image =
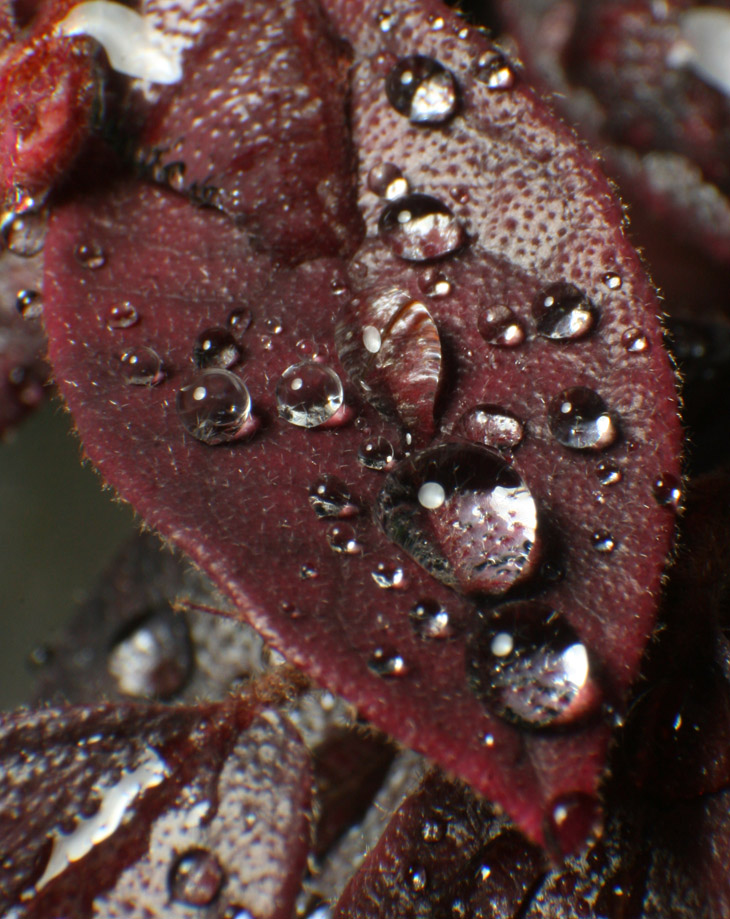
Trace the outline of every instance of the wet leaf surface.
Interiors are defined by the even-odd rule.
[[[320,91],[317,73],[305,82],[341,133],[341,149],[357,149],[359,211],[337,203],[334,233],[348,244],[318,248],[329,255],[293,265],[271,259],[282,238],[278,222],[234,221],[219,209],[193,207],[181,193],[140,181],[115,161],[86,163],[55,210],[46,244],[45,317],[56,378],[73,412],[87,453],[121,495],[206,570],[247,619],[290,660],[350,701],[380,728],[453,770],[507,809],[527,834],[540,841],[550,801],[567,794],[594,794],[610,732],[610,706],[621,708],[652,625],[661,571],[674,526],[674,512],[653,498],[657,477],[678,477],[679,432],[673,376],[662,347],[653,292],[621,230],[621,213],[598,170],[516,77],[495,87],[483,78],[495,57],[485,40],[436,3],[394,4],[387,24],[374,4],[343,2],[325,6],[335,32],[353,47],[349,85]],[[465,642],[501,595],[479,586],[471,600],[429,574],[407,536],[391,541],[374,522],[372,509],[388,478],[361,461],[363,445],[384,437],[401,455],[414,444],[437,448],[459,439],[455,426],[466,412],[487,402],[523,418],[526,432],[506,479],[519,475],[535,498],[541,562],[508,599],[538,597],[569,624],[609,709],[597,707],[594,719],[557,732],[524,731],[494,712],[467,685]],[[363,380],[349,380],[334,337],[338,324],[374,342],[355,300],[390,286],[425,304],[441,343],[443,368],[438,385],[413,385],[412,368],[422,362],[421,339],[405,330],[396,350],[416,347],[416,358],[386,363],[385,388],[395,393],[397,422],[358,396]],[[428,534],[429,550],[459,558],[468,543],[486,569],[505,561],[492,553],[497,480],[488,503],[473,500],[484,484],[464,481],[449,495],[446,481],[416,482],[416,506],[444,517]],[[460,108],[444,125],[418,125],[390,104],[384,84],[398,61],[416,51],[436,58],[458,81]],[[229,371],[238,383],[213,400],[193,365],[194,344],[203,330],[226,326],[230,313],[249,308],[252,325],[238,337],[242,360]],[[401,208],[396,218],[414,246],[407,261],[382,233],[383,201],[367,186],[367,175],[381,162],[397,163],[414,194],[435,197],[461,228],[457,247],[454,225],[443,209]],[[533,315],[534,300],[551,285],[565,282],[577,287],[595,307],[595,328],[578,340],[556,341],[540,333]],[[598,393],[614,431],[575,399],[564,413],[578,430],[593,426],[581,449],[557,441],[548,418],[577,387]],[[206,126],[231,97],[228,65],[221,64],[221,96],[195,94],[197,50],[171,106],[199,114]],[[335,522],[314,512],[309,499],[313,483],[326,473],[345,483],[360,513]],[[520,319],[526,338],[517,349],[487,342],[479,327],[485,309],[506,306]],[[426,600],[448,611],[451,638],[434,642],[412,626],[410,612]],[[109,311],[129,302],[140,318],[126,328],[109,327]],[[287,159],[276,178],[297,197],[301,175]],[[597,467],[608,459],[622,472],[619,481],[603,486]],[[104,263],[91,266],[74,256],[80,245],[104,253]],[[197,411],[196,430],[221,433],[216,448],[189,435]],[[274,119],[279,95],[262,93],[261,117]],[[268,86],[260,48],[240,53],[256,55],[257,85]],[[331,34],[317,29],[302,45],[308,55]],[[231,190],[246,165],[230,161],[224,170]],[[291,260],[313,251],[288,240],[284,252]],[[609,532],[613,551],[597,551],[594,533]],[[627,331],[646,339],[639,352],[622,343]],[[343,91],[350,91],[350,119],[341,116]],[[154,365],[129,383],[129,367],[149,366]],[[186,394],[182,420],[175,405],[183,387]],[[480,519],[462,517],[461,508],[474,506]],[[220,42],[215,22],[202,34]],[[350,229],[364,220],[366,241]]]

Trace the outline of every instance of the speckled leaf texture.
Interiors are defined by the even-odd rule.
[[[615,713],[621,710],[652,627],[662,571],[672,535],[681,441],[674,376],[663,348],[656,296],[622,230],[622,213],[599,169],[484,38],[437,2],[380,4],[291,2],[201,5],[192,9],[183,82],[159,95],[131,97],[129,124],[142,124],[136,149],[147,178],[104,156],[88,157],[54,211],[45,249],[45,319],[56,380],[73,414],[87,454],[123,498],[202,567],[267,641],[321,683],[353,702],[374,725],[429,756],[502,806],[535,841],[542,841],[545,815],[565,795],[596,793]],[[252,326],[238,335],[239,361],[230,369],[250,390],[253,419],[235,442],[210,446],[192,438],[176,413],[176,394],[193,380],[192,348],[197,335],[241,309],[251,310]],[[286,368],[306,360],[285,400],[330,369],[344,385],[344,406],[315,428],[292,425],[278,409],[276,387]],[[425,97],[409,98],[409,75],[434,71],[417,60],[401,67],[401,97],[439,115],[435,123],[416,122],[388,99],[386,80],[400,60],[415,55],[436,59],[444,68]],[[518,418],[524,434],[496,453],[490,425],[463,423],[461,417],[487,404]],[[153,347],[164,365],[153,386],[128,385],[129,351]],[[380,181],[390,162],[415,197],[399,197]],[[125,329],[109,319],[111,310],[129,302],[140,318]],[[515,615],[516,661],[496,659]],[[558,338],[544,312],[554,305],[568,317]],[[579,652],[577,675],[559,655],[568,647]],[[79,259],[79,245],[104,257]],[[531,622],[523,649],[522,616]],[[227,26],[240,10],[240,28]]]

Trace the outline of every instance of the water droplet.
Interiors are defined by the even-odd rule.
[[[47,227],[48,212],[45,208],[37,211],[29,211],[16,215],[4,229],[5,240],[8,250],[20,257],[29,258],[38,254],[43,249]]]
[[[606,486],[618,484],[622,480],[623,476],[622,472],[619,466],[612,462],[608,461],[602,461],[596,465],[596,474],[601,484]]]
[[[665,474],[658,477],[653,484],[653,492],[657,503],[670,509],[677,510],[681,505],[683,497],[681,482],[678,478],[670,474]]]
[[[333,475],[321,475],[312,485],[309,490],[309,502],[317,517],[337,517],[341,518],[355,515],[359,511],[346,484]]]
[[[409,670],[403,657],[396,652],[386,650],[381,648],[377,648],[368,662],[369,668],[378,676],[387,678],[405,676]]]
[[[409,620],[416,635],[420,638],[426,640],[442,640],[450,638],[454,633],[454,631],[449,614],[440,604],[430,599],[419,601],[409,612]]]
[[[383,211],[379,220],[379,232],[396,256],[408,261],[421,262],[450,255],[463,247],[468,240],[465,229],[446,205],[432,196],[416,193],[393,201]]]
[[[527,602],[513,602],[496,609],[470,640],[467,655],[467,673],[471,688],[490,710],[504,719],[524,726],[536,728],[572,724],[594,711],[599,701],[599,692],[592,675],[588,652],[568,623],[552,609],[537,603]]]
[[[492,51],[486,51],[478,58],[475,71],[475,78],[480,82],[485,84],[491,90],[507,90],[512,88],[516,81],[516,75],[512,66],[503,55]]]
[[[460,420],[457,427],[468,438],[476,443],[502,450],[516,448],[521,442],[524,436],[525,430],[523,422],[514,414],[499,406],[487,404],[482,404],[474,407],[466,412]]]
[[[386,94],[390,103],[396,111],[405,116],[414,124],[442,124],[454,116],[458,106],[458,89],[454,75],[433,58],[419,55],[402,58],[392,69],[386,79]]]
[[[79,243],[74,250],[74,256],[81,266],[93,270],[103,267],[106,263],[106,255],[101,245],[94,241]]]
[[[342,523],[332,526],[328,532],[327,537],[328,542],[333,551],[340,554],[355,555],[362,553],[362,547],[357,538],[355,530],[351,525]]]
[[[376,165],[369,170],[367,181],[369,190],[380,197],[389,200],[394,200],[408,194],[410,187],[408,182],[398,167],[394,163],[387,162]]]
[[[441,821],[434,819],[424,820],[421,829],[421,836],[424,842],[431,844],[435,844],[443,839],[446,831],[445,825]]]
[[[374,354],[380,350],[382,342],[381,334],[377,328],[373,326],[366,326],[363,330],[363,345],[368,352]]]
[[[304,580],[315,580],[319,575],[318,569],[311,565],[307,564],[301,566],[300,573],[300,577]]]
[[[138,311],[128,300],[121,303],[112,305],[109,309],[107,314],[106,325],[109,330],[113,331],[131,328],[139,322],[140,318]]]
[[[532,495],[515,470],[497,453],[481,446],[461,444],[448,444],[422,451],[403,461],[389,474],[377,500],[377,516],[386,534],[432,575],[446,584],[469,593],[477,592],[498,595],[532,574],[537,564],[537,508]]]
[[[414,892],[419,893],[425,890],[428,884],[428,878],[426,870],[421,866],[413,866],[408,869],[408,883]]]
[[[39,291],[27,289],[18,291],[16,299],[16,309],[25,320],[36,320],[41,318],[43,313],[43,302],[42,297]]]
[[[407,580],[403,568],[393,563],[380,561],[371,575],[377,586],[383,589],[404,589],[407,585]]]
[[[599,529],[592,533],[591,540],[593,547],[599,552],[606,554],[612,553],[616,547],[616,542],[610,532],[604,529]]]
[[[162,184],[166,184],[175,191],[184,191],[185,187],[185,180],[186,166],[184,162],[180,161],[174,161],[167,164],[157,171],[155,176],[156,180]]]
[[[125,350],[120,356],[123,376],[128,384],[143,386],[154,386],[160,383],[165,377],[162,359],[152,348],[142,346],[138,348]]]
[[[552,402],[549,410],[548,421],[551,433],[559,443],[568,448],[580,450],[601,450],[607,448],[617,440],[619,433],[619,425],[617,416],[609,410],[601,397],[592,390],[584,387],[576,387],[563,392]]]
[[[269,333],[273,335],[280,335],[283,331],[283,324],[280,318],[276,317],[269,317],[265,322],[265,326]]]
[[[544,337],[557,341],[575,340],[584,337],[596,324],[598,317],[598,310],[582,291],[572,284],[565,282],[560,282],[549,286],[536,297],[532,307],[538,333]]]
[[[327,360],[328,356],[328,349],[326,344],[316,342],[311,339],[300,339],[295,346],[297,351],[303,359],[318,362],[323,362]]]
[[[272,351],[274,346],[272,337],[269,335],[262,335],[259,337],[259,341],[263,350],[268,351]]]
[[[549,806],[545,822],[545,836],[553,845],[561,856],[568,855],[580,849],[586,840],[599,827],[601,816],[600,805],[596,797],[580,792],[559,795]]]
[[[392,467],[396,460],[395,450],[390,441],[383,437],[378,438],[364,442],[360,447],[358,453],[358,461],[367,468],[378,471],[386,470]]]
[[[215,855],[207,850],[198,848],[189,850],[178,857],[172,867],[168,881],[170,895],[172,899],[190,906],[201,907],[210,905],[218,895],[224,882],[225,877],[223,869]]]
[[[276,387],[277,406],[279,415],[288,422],[300,427],[311,428],[321,425],[333,417],[343,404],[344,394],[342,384],[336,372],[329,367],[313,361],[305,361],[288,367],[282,375]]]
[[[647,353],[650,349],[650,343],[642,329],[636,328],[632,328],[625,331],[622,336],[622,344],[626,351],[630,353]]]
[[[621,276],[614,272],[608,272],[603,275],[602,280],[605,285],[611,290],[616,290],[621,288],[622,284],[622,280]]]
[[[244,307],[231,311],[227,318],[226,323],[228,327],[234,335],[239,336],[246,332],[251,325],[253,317],[250,309]]]
[[[394,27],[396,20],[396,15],[387,10],[383,10],[378,14],[377,19],[378,28],[379,28],[381,32],[386,33],[390,32]]]
[[[180,691],[190,675],[192,664],[192,652],[187,624],[184,618],[175,614],[168,606],[145,615],[128,626],[114,644],[107,658],[107,669],[120,693],[127,696],[149,699],[168,699]]]
[[[234,365],[239,359],[241,353],[237,345],[232,332],[225,328],[219,327],[213,327],[205,330],[199,334],[194,343],[192,353],[193,361],[199,369],[215,368],[228,368]]]
[[[479,333],[487,343],[500,347],[515,347],[521,345],[525,338],[525,332],[523,327],[516,315],[508,306],[493,306],[481,311],[477,321]]]
[[[200,370],[190,382],[179,390],[176,401],[177,411],[184,428],[196,439],[208,445],[226,444],[252,432],[253,425],[250,394],[245,384],[232,372],[221,369]]]

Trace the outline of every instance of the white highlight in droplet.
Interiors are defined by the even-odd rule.
[[[380,350],[382,341],[380,332],[375,326],[369,325],[363,329],[362,337],[364,346],[368,352],[375,354]]]
[[[126,6],[109,0],[91,0],[74,6],[56,28],[65,36],[85,35],[95,39],[103,46],[112,68],[121,73],[155,83],[168,84],[179,82],[182,78],[182,66],[179,52],[164,33],[154,28],[148,19]]]
[[[425,482],[420,488],[418,492],[418,500],[422,507],[431,510],[437,509],[444,504],[446,497],[445,491],[442,485],[436,482]]]
[[[562,663],[566,678],[573,686],[578,687],[584,686],[588,678],[589,672],[589,663],[586,649],[583,644],[577,643],[568,647],[562,654]]]
[[[502,632],[495,635],[492,640],[490,647],[493,654],[498,657],[505,657],[512,653],[514,646],[514,641],[511,635],[505,632]]]
[[[666,62],[669,67],[687,66],[703,80],[726,94],[730,96],[730,11],[711,7],[697,7],[682,14],[679,19],[681,37],[671,48],[667,56]]]

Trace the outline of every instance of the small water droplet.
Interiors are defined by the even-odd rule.
[[[42,297],[39,291],[28,289],[18,291],[16,299],[16,309],[25,320],[36,320],[41,318],[43,314],[43,302]]]
[[[228,443],[249,434],[252,430],[251,401],[249,392],[245,384],[232,372],[221,369],[200,370],[178,393],[176,403],[178,415],[185,429],[198,440],[208,445],[216,445]]]
[[[89,241],[80,243],[74,248],[74,255],[79,264],[85,268],[95,270],[103,267],[106,263],[106,254],[100,244],[94,241]]]
[[[592,330],[598,320],[598,310],[583,292],[574,285],[566,282],[560,282],[549,286],[536,297],[532,307],[538,333],[544,337],[557,341],[568,341],[582,338]]]
[[[669,474],[664,474],[656,478],[653,484],[653,490],[654,496],[658,504],[677,511],[681,505],[683,497],[681,481],[676,476]]]
[[[231,311],[227,318],[226,323],[228,327],[234,335],[239,336],[246,332],[251,325],[253,317],[250,309],[243,307]]]
[[[327,360],[329,354],[327,344],[316,342],[312,339],[299,339],[295,346],[297,351],[303,359],[321,363]]]
[[[5,242],[9,251],[18,256],[28,258],[35,256],[42,251],[44,245],[47,226],[48,210],[44,209],[16,214],[4,229]]]
[[[268,332],[273,335],[280,335],[283,331],[283,324],[280,318],[276,317],[270,317],[266,319],[264,324]]]
[[[319,572],[317,568],[309,564],[301,565],[300,572],[300,576],[302,580],[314,580],[319,577]]]
[[[593,532],[591,536],[591,542],[596,551],[606,554],[612,553],[616,547],[616,542],[610,532],[604,529],[600,529]]]
[[[395,14],[387,10],[382,10],[377,17],[377,22],[379,30],[383,33],[388,33],[394,28],[397,18]]]
[[[450,255],[463,247],[468,241],[465,229],[446,205],[430,195],[415,193],[393,201],[383,211],[379,220],[379,232],[396,256],[408,261],[421,262]]]
[[[599,826],[601,816],[600,805],[597,799],[590,795],[578,792],[561,795],[553,800],[549,806],[545,822],[545,836],[553,845],[561,856],[568,855],[580,849],[586,840]]]
[[[386,162],[377,164],[369,170],[367,181],[369,190],[380,197],[389,200],[394,200],[408,194],[410,190],[409,184],[399,168],[394,163]]]
[[[364,442],[360,447],[358,453],[358,461],[367,468],[378,471],[386,470],[392,467],[396,460],[396,455],[395,450],[390,441],[383,437],[378,438]]]
[[[487,343],[500,347],[516,347],[522,344],[525,339],[525,331],[517,316],[508,306],[491,306],[480,312],[477,321],[479,333]]]
[[[609,410],[601,397],[592,390],[584,387],[577,387],[563,391],[551,404],[548,415],[548,421],[551,433],[559,443],[568,448],[580,450],[601,450],[607,448],[617,440],[619,433],[619,425],[617,416]]]
[[[138,323],[140,319],[137,309],[128,301],[124,301],[110,307],[107,313],[106,326],[110,331],[129,329]]]
[[[120,356],[123,376],[127,383],[140,386],[154,386],[160,383],[165,377],[162,359],[152,348],[143,346],[138,348],[125,350]]]
[[[273,340],[270,335],[262,335],[259,337],[259,341],[263,350],[268,351],[272,351],[274,346]]]
[[[426,870],[421,866],[413,866],[408,869],[408,882],[412,890],[417,893],[423,892],[426,888],[428,884],[428,876]]]
[[[194,343],[192,353],[193,361],[199,369],[216,368],[228,368],[234,365],[239,359],[241,354],[232,332],[225,328],[219,327],[214,327],[205,330],[199,334]]]
[[[276,387],[277,408],[280,416],[285,420],[296,426],[308,428],[317,427],[332,418],[343,405],[344,393],[341,381],[336,372],[329,367],[313,361],[305,361],[288,367],[282,375]]]
[[[359,555],[362,551],[362,546],[358,540],[355,530],[351,525],[343,523],[332,526],[328,532],[327,539],[330,546],[336,553],[350,555]]]
[[[186,620],[166,606],[146,615],[126,628],[114,644],[107,658],[107,668],[119,693],[136,698],[155,699],[167,699],[179,692],[189,677],[192,665],[192,652]]]
[[[486,51],[478,58],[475,71],[475,78],[480,82],[485,84],[491,90],[497,91],[510,89],[515,85],[516,75],[512,66],[503,55],[492,51]]]
[[[195,848],[185,852],[177,858],[171,869],[168,882],[171,899],[190,906],[202,907],[210,905],[218,895],[224,883],[225,875],[222,867],[214,854],[205,849]]]
[[[186,166],[184,162],[180,161],[174,161],[167,164],[157,171],[155,176],[156,180],[162,184],[166,184],[175,191],[184,191],[185,187],[185,180]]]
[[[596,474],[601,484],[607,486],[618,484],[622,480],[623,476],[621,469],[617,464],[609,461],[602,461],[596,465]]]
[[[622,336],[622,345],[626,351],[633,354],[646,353],[650,350],[650,343],[643,330],[639,328],[632,328],[625,331]]]
[[[439,843],[444,837],[446,829],[444,823],[435,819],[428,819],[423,822],[421,829],[421,836],[424,842],[431,844]]]
[[[499,406],[487,404],[482,404],[474,407],[466,412],[460,420],[457,427],[468,438],[476,443],[502,450],[516,448],[521,442],[525,433],[524,424],[516,415]]]
[[[408,673],[408,668],[404,659],[401,655],[394,651],[377,648],[368,662],[369,668],[376,674],[381,677],[388,678],[404,676]]]
[[[309,487],[309,502],[317,517],[349,517],[357,514],[358,508],[354,501],[347,485],[335,476],[331,475],[322,475]]]
[[[416,604],[409,612],[409,620],[416,635],[420,638],[426,640],[443,640],[452,637],[454,631],[448,611],[435,601],[429,599],[425,599]]]
[[[421,55],[416,55],[401,59],[391,70],[386,79],[386,94],[390,103],[396,111],[408,118],[412,123],[426,125],[441,124],[453,117],[458,107],[458,89],[455,76],[435,59]]]
[[[407,580],[403,568],[394,563],[388,562],[380,562],[371,573],[371,575],[377,586],[383,589],[404,589],[407,585]]]
[[[529,576],[537,564],[537,507],[530,492],[514,469],[498,454],[484,447],[464,444],[447,444],[417,453],[403,461],[389,474],[377,500],[377,517],[386,534],[434,577],[467,593],[500,594]]]
[[[620,275],[614,272],[608,272],[603,275],[602,280],[605,285],[611,290],[616,290],[621,288],[622,284],[622,279]]]
[[[467,655],[467,672],[470,686],[488,708],[504,719],[524,726],[536,728],[572,724],[596,710],[600,695],[592,674],[588,652],[568,623],[552,609],[533,602],[513,602],[497,608],[470,640]]]
[[[382,342],[381,334],[377,328],[369,325],[364,327],[362,335],[364,348],[370,353],[375,354],[380,350]]]

